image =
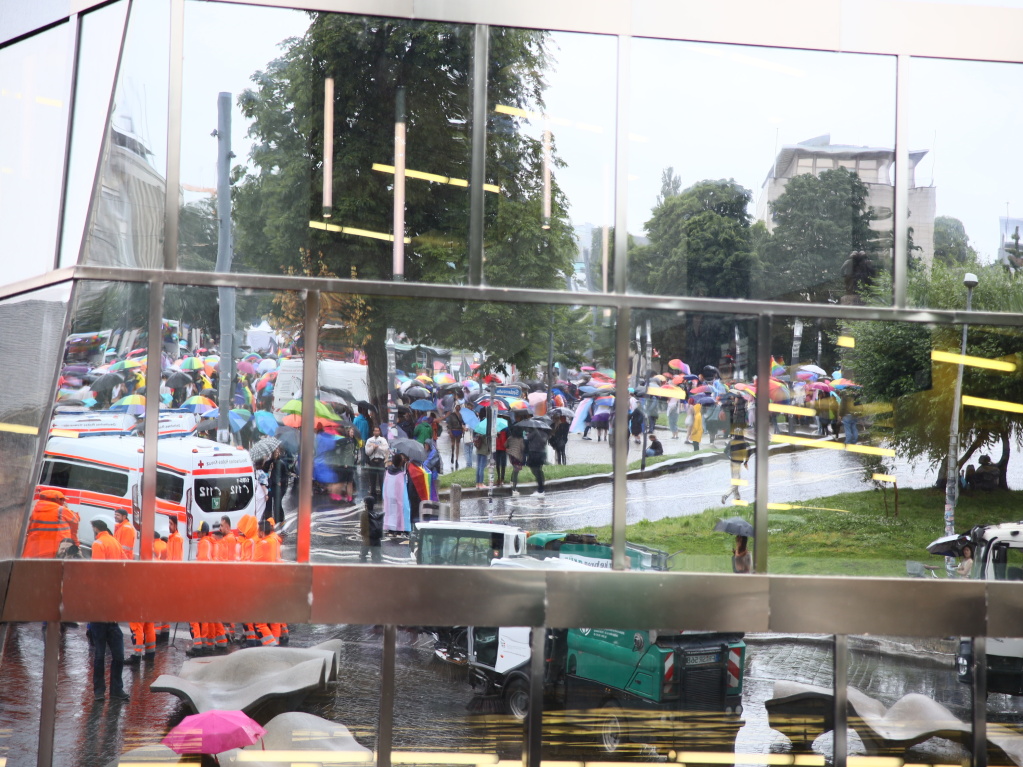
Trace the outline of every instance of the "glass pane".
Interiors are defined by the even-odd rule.
[[[292,559],[299,497],[297,476],[302,424],[301,399],[304,298],[294,293],[170,286],[165,291],[165,313],[160,386],[161,417],[155,534],[166,537],[174,525],[183,540],[183,559],[246,561]],[[261,541],[271,533],[261,523],[272,518],[276,535],[284,538],[273,555],[260,548]]]
[[[636,343],[630,382],[636,393],[629,412],[629,470],[644,472],[630,476],[628,487],[628,539],[632,561],[643,563],[643,546],[655,550],[658,569],[732,572],[729,552],[739,543],[731,537],[752,523],[755,491],[753,456],[756,358],[756,322],[747,317],[648,311],[635,313],[633,331]],[[731,518],[738,527],[730,535],[715,530],[721,517]],[[747,552],[752,552],[751,532],[746,532]]]
[[[972,732],[971,687],[959,681],[948,658],[955,657],[960,644],[958,638],[916,638],[881,636],[850,636],[849,643],[848,692],[849,700],[849,755],[902,756],[906,763],[966,764],[970,761]],[[990,754],[1001,753],[990,764],[1012,764],[1004,752],[996,748]],[[995,738],[1005,744],[1007,732],[994,724]]]
[[[1023,117],[1014,108],[1004,105],[1004,94],[1023,81],[1023,71],[1018,65],[914,58],[910,61],[907,94],[907,139],[911,150],[910,212],[920,218],[914,225],[913,240],[921,248],[912,254],[925,265],[941,263],[959,273],[976,272],[978,265],[996,262],[1017,271],[1023,263],[1019,257],[1019,225],[1023,223],[1020,200],[1013,180],[1021,170],[1019,158],[1011,155],[987,159],[1018,134]],[[910,300],[914,305],[945,308],[941,295],[912,293]],[[957,109],[947,116],[934,100],[938,94],[957,103]],[[970,182],[977,168],[985,168],[983,185]],[[990,115],[984,120],[970,119],[975,114]]]
[[[182,161],[185,212],[213,205],[217,183],[217,144],[208,138],[218,119],[218,93],[231,94],[234,259],[220,264],[230,270],[453,283],[467,280],[469,129],[473,36],[471,27],[455,25],[193,2],[186,4]],[[193,248],[187,216],[182,215],[179,256],[182,267],[212,271],[217,261],[216,249]],[[244,42],[225,47],[218,31],[229,25],[247,29]],[[333,109],[323,110],[328,97]],[[213,48],[222,54],[210,59]]]
[[[85,264],[124,267],[159,268],[163,263],[163,231],[166,190],[166,169],[169,39],[169,1],[162,1],[131,6],[110,122],[106,129],[98,186],[91,206],[86,239],[81,262]]]
[[[435,518],[460,520],[479,532],[479,522],[505,525],[500,545],[479,547],[483,534],[466,535],[467,550],[446,539],[425,560],[437,564],[489,564],[493,549],[522,556],[526,546],[505,549],[529,531],[575,531],[582,525],[605,526],[611,521],[612,454],[603,443],[579,438],[586,424],[576,408],[591,375],[610,381],[591,362],[613,375],[612,317],[583,308],[430,300],[373,299],[332,293],[321,300],[320,392],[343,391],[347,404],[336,397],[332,407],[343,420],[333,429],[326,422],[317,436],[313,533],[314,561],[355,560],[411,562],[418,541],[408,539],[417,522]],[[353,468],[345,431],[350,423],[356,430],[357,447]],[[366,499],[374,498],[371,535]],[[564,445],[564,463],[559,464],[555,446]],[[535,544],[541,549],[554,540],[550,536]],[[550,420],[534,421],[549,410]],[[381,428],[380,438],[372,438],[374,427]],[[609,532],[600,541],[610,543]]]
[[[71,317],[71,331],[64,344],[63,363],[52,424],[36,489],[37,502],[32,515],[25,555],[44,557],[79,557],[78,546],[94,554],[95,520],[114,534],[121,516],[125,517],[122,536],[132,530],[132,511],[142,507],[138,478],[142,469],[141,407],[137,404],[145,387],[149,287],[141,283],[77,282]],[[71,549],[62,542],[71,539]]]
[[[815,303],[855,303],[862,286],[891,268],[893,186],[889,173],[894,157],[895,59],[887,57],[636,39],[633,46],[630,112],[629,182],[630,290],[660,294],[740,298],[751,297]],[[833,166],[837,160],[878,162],[882,172]],[[864,78],[873,84],[868,95],[851,110],[847,94],[859,90]],[[713,72],[711,77],[694,77],[695,72]]]
[[[962,358],[963,326],[889,322],[840,322],[777,318],[773,344],[778,395],[771,405],[776,422],[771,438],[776,445],[769,462],[771,571],[812,574],[936,577],[958,566],[928,553],[928,545],[945,535],[969,531],[975,525],[1015,520],[1018,515],[1007,488],[1018,484],[1019,467],[1012,444],[1023,394],[1017,389],[1019,332],[1016,328],[970,325],[967,329],[966,356]],[[946,493],[950,448],[954,455],[951,486]],[[942,285],[944,267],[934,266],[937,285]],[[951,449],[950,432],[957,436]]]
[[[615,37],[501,28],[490,28],[490,63],[487,97],[489,111],[487,173],[485,255],[484,279],[494,285],[605,292],[613,288],[610,275],[610,247],[614,217],[615,101],[617,42]]]
[[[66,139],[70,68],[71,24],[62,24],[54,28],[0,49],[0,102],[4,116],[0,128],[0,251],[19,256],[7,258],[6,281],[12,282],[49,271],[53,266],[59,217],[60,189]]]
[[[178,755],[160,742],[177,728],[186,716],[212,710],[218,701],[230,700],[230,709],[239,710],[266,730],[265,735],[242,747],[273,761],[290,763],[301,758],[280,753],[316,750],[348,751],[354,755],[344,761],[372,763],[379,715],[381,631],[373,626],[350,625],[258,624],[233,623],[205,624],[157,622],[153,624],[86,623],[65,625],[62,631],[55,738],[56,764],[99,765],[157,760],[178,762]],[[9,641],[24,652],[26,670],[39,679],[42,674],[40,624],[24,624]],[[228,641],[213,652],[193,657],[191,633],[193,628],[221,633]],[[269,628],[287,638],[284,646],[246,648],[246,634]],[[133,627],[156,631],[155,651],[135,655]],[[17,731],[12,746],[27,746],[10,756],[32,753],[36,743]],[[23,690],[5,686],[0,699],[16,705]],[[0,721],[16,720],[17,710],[3,705]],[[219,754],[222,764],[238,752],[226,748]],[[31,691],[33,713],[38,711],[38,688]],[[94,651],[102,639],[103,651]]]
[[[70,295],[70,285],[62,285],[0,302],[0,321],[8,330],[0,341],[0,351],[9,355],[11,367],[4,394],[5,409],[0,427],[0,449],[10,467],[0,479],[0,528],[5,531],[0,549],[0,558],[14,558],[20,549],[26,515],[31,504],[32,485],[24,480],[35,472],[40,430],[45,428],[49,418],[54,376],[58,366]]]
[[[90,202],[93,194],[102,141],[105,134],[112,90],[128,5],[124,0],[119,0],[82,16],[73,128],[70,147],[60,258],[60,266],[65,267],[77,263]]]

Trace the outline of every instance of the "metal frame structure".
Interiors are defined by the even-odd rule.
[[[625,572],[626,480],[624,471],[615,472],[613,494],[613,572],[585,573],[321,565],[310,563],[312,463],[302,464],[297,563],[274,566],[274,578],[257,591],[249,589],[254,565],[150,563],[156,485],[143,482],[142,562],[111,563],[0,560],[0,621],[48,621],[38,761],[52,763],[60,620],[126,620],[157,613],[169,620],[242,620],[253,614],[294,623],[385,623],[378,753],[380,767],[390,767],[396,625],[521,625],[534,627],[533,646],[542,647],[543,627],[620,626],[656,628],[667,625],[726,631],[820,632],[834,634],[836,766],[845,766],[847,635],[975,636],[974,765],[985,765],[984,636],[1023,636],[1023,591],[1008,583],[918,581],[758,575],[746,576]],[[965,313],[906,307],[907,259],[905,238],[896,236],[893,306],[859,307],[629,294],[627,258],[616,258],[612,293],[575,293],[486,287],[482,259],[483,168],[487,33],[492,25],[613,35],[618,39],[614,250],[624,255],[627,245],[629,95],[632,39],[643,37],[897,56],[895,232],[904,232],[908,221],[908,154],[904,139],[907,73],[913,56],[1015,62],[1023,59],[1015,33],[1023,21],[1023,9],[974,7],[896,0],[735,0],[711,5],[699,0],[632,0],[596,5],[586,0],[531,0],[482,4],[471,0],[306,0],[297,4],[308,10],[432,20],[476,26],[469,284],[449,285],[178,271],[177,236],[185,0],[168,0],[171,13],[164,270],[72,266],[0,288],[0,300],[71,281],[137,282],[149,284],[149,337],[159,336],[165,285],[303,292],[313,345],[322,293],[415,298],[428,291],[432,298],[546,305],[588,305],[615,310],[616,395],[626,397],[632,310],[740,315],[758,320],[758,375],[769,378],[769,343],[773,318],[812,314],[822,318],[948,324],[966,322]],[[73,25],[76,55],[82,17],[101,0],[49,0],[38,5],[34,31],[0,20],[0,45],[67,20]],[[540,765],[540,685],[534,685],[523,745],[525,764]],[[767,525],[767,451],[756,452],[756,529]],[[315,360],[309,357],[303,373],[303,418],[312,421],[315,393]],[[1023,315],[973,312],[970,322],[1023,328]],[[757,445],[768,441],[767,397],[757,402]],[[768,572],[769,536],[755,538],[755,570]],[[155,476],[157,434],[145,437],[145,476]],[[235,598],[211,604],[200,585],[215,581]],[[617,429],[614,450],[617,467],[626,462],[628,431]],[[181,588],[159,589],[170,565]],[[280,0],[221,0],[249,5],[281,6]],[[139,587],[111,592],[107,585],[128,578]],[[159,402],[151,397],[146,416],[154,422]],[[304,431],[303,450],[312,450],[312,430]],[[384,602],[366,596],[382,592],[396,595]]]

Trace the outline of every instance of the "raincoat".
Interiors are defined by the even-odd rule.
[[[30,518],[28,532],[23,556],[27,558],[55,558],[63,539],[70,539],[77,543],[70,521],[73,512],[63,505],[64,495],[58,491],[47,490],[41,492],[39,501],[35,504]],[[77,529],[77,519],[74,525]]]

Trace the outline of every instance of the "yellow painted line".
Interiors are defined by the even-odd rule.
[[[240,762],[294,762],[320,764],[358,763],[366,763],[373,762],[375,758],[374,752],[319,750],[242,750],[237,752],[234,759]]]
[[[802,416],[817,416],[817,411],[812,408],[771,403],[769,405],[769,411]]]
[[[405,172],[406,177],[438,183],[442,183],[467,188],[469,184],[468,180],[419,171],[406,169]],[[395,174],[395,167],[390,165],[375,163],[370,167],[377,171],[391,174]],[[497,185],[489,184],[484,184],[484,190],[494,193],[499,193],[500,189]]]
[[[855,341],[854,337],[842,335],[837,337],[836,341],[836,345],[840,347],[851,348],[855,348]]]
[[[794,763],[795,767],[824,767],[825,763],[825,757],[818,755],[802,754],[795,755]]]
[[[847,763],[848,767],[902,767],[905,761],[899,757],[871,756],[853,756],[851,755],[847,757]]]
[[[37,435],[39,431],[37,427],[31,426],[7,423],[0,423],[0,431],[4,431],[18,434],[33,435]]]
[[[771,434],[771,442],[801,445],[816,448],[838,450],[844,450],[864,454],[894,457],[896,452],[892,449],[875,447],[867,445],[853,444],[847,445],[843,443],[828,441],[818,441],[813,439],[782,434]]]
[[[497,754],[450,752],[418,752],[414,751],[404,752],[392,752],[391,764],[438,764],[442,765],[455,764],[476,764],[481,765],[485,764],[492,765],[499,761]]]
[[[344,227],[332,224],[328,224],[324,222],[310,221],[309,226],[311,228],[357,236],[360,236],[394,242],[394,236],[390,234],[350,227]],[[411,239],[405,236],[404,241],[407,245],[411,243]]]
[[[785,767],[793,765],[796,757],[792,754],[745,753],[711,752],[680,752],[676,757],[677,762],[701,762],[709,764],[764,764]]]
[[[963,395],[962,400],[962,404],[977,407],[1015,413],[1023,413],[1023,404],[1004,401],[994,400],[979,398],[967,395]]]
[[[741,479],[730,479],[732,486],[748,486],[750,481]]]
[[[1014,372],[1017,368],[1015,363],[999,360],[934,350],[931,354],[932,361],[949,363],[995,370],[1007,372]]]

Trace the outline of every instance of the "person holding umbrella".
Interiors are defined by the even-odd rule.
[[[751,523],[741,517],[731,517],[727,519],[720,519],[714,528],[715,531],[728,533],[735,536],[735,543],[732,554],[732,565],[734,573],[752,573],[752,558],[748,548],[748,539],[753,536],[754,529]]]
[[[553,433],[550,439],[550,444],[555,452],[555,462],[559,465],[567,465],[566,449],[569,436],[570,425],[567,418],[562,415],[555,416],[555,425]]]

